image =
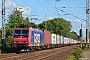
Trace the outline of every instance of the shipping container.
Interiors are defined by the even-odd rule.
[[[69,44],[69,39],[66,37],[64,37],[64,44]]]
[[[69,44],[72,44],[72,40],[73,39],[69,38]]]
[[[71,39],[72,43],[71,43],[72,45],[74,40],[72,39]]]
[[[75,44],[76,39],[75,41],[73,38],[73,44]]]
[[[69,38],[67,38],[67,44],[69,44]]]
[[[56,43],[59,44],[61,43],[60,39],[60,35],[57,35],[56,38],[56,40],[57,38]]]
[[[68,38],[68,44],[70,44],[70,38]]]
[[[68,38],[64,37],[64,44],[68,43],[67,42],[66,38],[67,39]]]
[[[77,40],[74,40],[76,45],[77,41]]]
[[[33,28],[32,32],[32,36],[31,40],[32,46],[39,46],[44,44],[44,35],[43,31],[35,28]]]
[[[44,43],[45,45],[50,44],[51,44],[51,33],[49,31],[45,30],[43,30],[44,34]]]
[[[76,45],[78,43],[76,39]]]
[[[64,44],[64,37],[63,36],[59,36],[61,37],[61,44]]]
[[[56,34],[51,34],[51,44],[56,44]]]

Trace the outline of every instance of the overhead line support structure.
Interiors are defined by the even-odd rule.
[[[2,49],[5,50],[6,48],[6,42],[5,37],[6,39],[5,35],[6,37],[5,26],[6,28],[5,23],[5,0],[2,0]]]
[[[89,32],[90,28],[89,30],[90,26],[89,28],[89,21],[90,23],[89,18],[89,0],[86,0],[86,46],[87,48],[89,42],[89,48],[90,46],[90,37],[89,34],[90,36]]]

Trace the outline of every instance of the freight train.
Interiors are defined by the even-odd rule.
[[[26,50],[32,51],[38,49],[44,49],[53,48],[65,46],[69,45],[78,44],[80,43],[80,41],[71,39],[72,38],[69,38],[55,34],[51,34],[50,31],[46,30],[42,30],[35,28],[30,27],[28,28],[14,28],[13,32],[12,43],[12,47],[15,51]]]

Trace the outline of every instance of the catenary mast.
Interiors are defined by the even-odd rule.
[[[5,35],[6,35],[5,28],[5,0],[2,0],[2,49],[4,49],[5,51],[6,46]]]
[[[88,42],[90,46],[90,42],[89,39],[90,41],[89,36],[89,29],[90,31],[89,27],[90,29],[89,24],[90,20],[89,19],[89,0],[86,0],[86,48],[88,46]]]

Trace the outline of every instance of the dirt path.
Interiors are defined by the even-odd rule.
[[[79,59],[82,60],[90,60],[90,48],[89,50],[85,50],[82,54],[82,58]]]

